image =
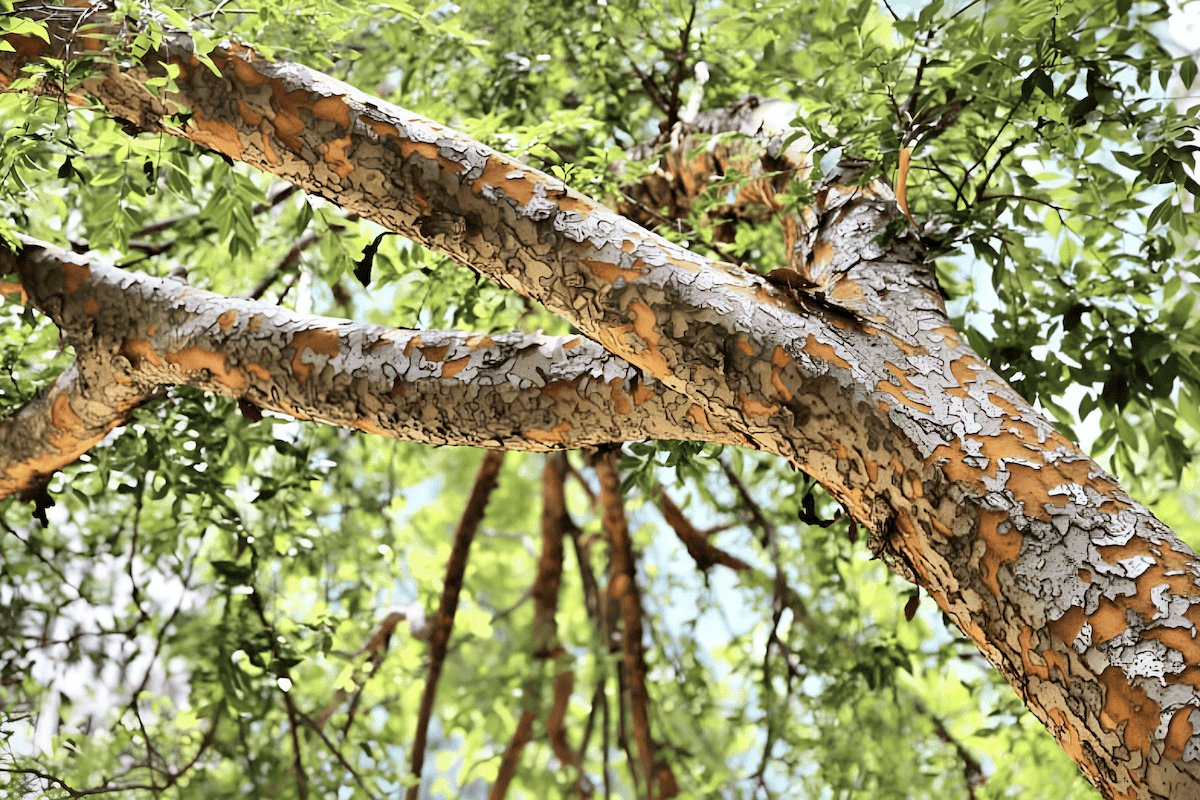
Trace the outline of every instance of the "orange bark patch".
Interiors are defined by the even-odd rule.
[[[270,79],[261,73],[245,60],[238,58],[233,58],[234,73],[238,81],[247,87],[252,88],[256,87],[268,82]]]
[[[541,390],[541,394],[558,402],[565,396],[573,395],[577,395],[577,387],[575,381],[563,380],[557,380],[548,384]]]
[[[961,339],[957,330],[949,326],[944,326],[933,329],[931,332],[943,335],[943,345],[950,348],[955,348],[961,343]]]
[[[351,139],[348,135],[344,137],[333,139],[327,144],[324,155],[325,162],[330,165],[330,169],[341,178],[345,178],[355,169],[355,165],[347,158],[345,150],[351,143]]]
[[[947,387],[947,391],[958,397],[967,397],[967,387],[979,380],[981,372],[978,368],[983,366],[981,362],[972,355],[966,354],[950,361],[949,366],[952,374],[957,382],[957,386]]]
[[[913,392],[919,395],[925,395],[924,391],[914,385],[904,370],[888,361],[883,364],[899,383],[898,386],[890,381],[882,380],[877,382],[875,387],[895,397],[898,402],[908,407],[921,409],[927,412],[931,412],[931,407],[926,404],[915,401],[906,396],[903,392]]]
[[[1069,688],[1071,682],[1067,664],[1062,655],[1055,650],[1048,648],[1041,654],[1050,668],[1058,670],[1062,675]]]
[[[223,313],[217,318],[217,322],[222,331],[228,332],[237,319],[238,313],[236,310],[230,309]]]
[[[412,154],[416,153],[447,168],[462,172],[463,166],[441,157],[438,146],[434,143],[428,142],[420,142],[399,136],[398,140],[400,147],[401,155],[406,161]]]
[[[772,373],[771,378],[772,384],[785,402],[790,402],[793,398],[792,394],[785,385],[782,380],[781,375],[782,370],[791,363],[793,360],[781,346],[777,345],[771,358],[772,368]]]
[[[736,346],[746,355],[754,358],[756,354],[751,344],[747,340],[739,338],[736,342]],[[778,345],[777,349],[781,350]]]
[[[1108,730],[1116,731],[1124,723],[1124,744],[1129,750],[1142,752],[1143,757],[1149,753],[1150,736],[1159,723],[1160,707],[1140,688],[1130,685],[1123,671],[1118,667],[1110,666],[1101,673],[1098,680],[1105,688],[1104,706],[1100,714],[1100,720]]]
[[[256,314],[251,319],[247,328],[251,333],[257,331],[261,328],[264,318],[263,314]]]
[[[94,315],[98,313],[100,309],[98,302],[96,301],[94,297],[88,297],[84,303],[84,312],[89,315]]]
[[[194,128],[189,134],[188,138],[209,148],[225,154],[236,160],[242,160],[243,150],[237,128],[230,124],[221,120],[214,120],[206,119],[198,112],[193,118]]]
[[[338,356],[339,350],[339,339],[336,329],[318,329],[302,331],[293,336],[291,344],[295,351],[291,366],[293,372],[301,383],[307,381],[312,365],[303,361],[304,350],[309,349],[316,353],[332,357]]]
[[[291,92],[284,92],[282,82],[272,81],[273,96],[280,110],[274,118],[273,124],[277,135],[287,148],[294,153],[299,153],[303,147],[299,135],[306,127],[299,114],[299,110],[308,100],[309,93],[303,89],[298,89]]]
[[[930,523],[933,530],[941,536],[948,539],[954,536],[952,529],[935,517],[930,517]]]
[[[367,117],[359,118],[368,125],[377,136],[382,137],[387,137],[400,138],[400,134],[398,129],[395,125]]]
[[[628,306],[635,316],[633,327],[634,332],[648,345],[648,351],[642,354],[642,358],[654,366],[648,369],[656,378],[669,374],[670,370],[664,357],[658,347],[660,335],[656,329],[657,320],[652,310],[649,306],[639,302],[633,302]]]
[[[1166,680],[1170,684],[1184,684],[1195,687],[1200,688],[1200,667],[1193,666],[1189,666],[1181,672],[1171,676],[1167,676]]]
[[[418,186],[413,186],[413,198],[416,203],[421,215],[424,216],[430,214],[431,206],[423,190]]]
[[[654,394],[653,390],[643,384],[639,384],[633,391],[634,405],[639,406],[644,403],[653,398]]]
[[[635,267],[642,263],[640,258],[634,261],[635,268],[623,268],[615,264],[591,259],[582,259],[581,261],[599,279],[610,283],[614,282],[619,278],[624,278],[627,282],[642,277],[642,270]]]
[[[0,294],[10,294],[19,292],[21,296],[20,303],[25,306],[28,302],[28,296],[22,284],[18,283],[1,282],[0,285]]]
[[[516,200],[522,206],[526,205],[534,196],[535,181],[532,174],[528,173],[521,167],[496,154],[490,154],[481,175],[472,183],[472,192],[479,195],[486,185],[503,189],[506,195]],[[514,177],[508,178],[511,173]]]
[[[864,462],[864,468],[866,469],[870,482],[875,483],[878,479],[878,471],[879,465],[873,460],[867,458]]]
[[[1142,637],[1149,639],[1157,639],[1167,646],[1179,652],[1183,655],[1185,663],[1194,664],[1200,661],[1200,643],[1194,636],[1192,631],[1182,628],[1172,628],[1161,627],[1152,629],[1143,632]]]
[[[699,406],[694,404],[689,407],[686,415],[697,425],[711,432],[713,430],[710,425],[705,411]]]
[[[813,266],[819,268],[828,266],[832,262],[834,250],[833,246],[830,242],[824,241],[820,241],[813,247],[811,257],[811,262]]]
[[[411,357],[411,355],[413,348],[419,346],[422,342],[420,335],[414,335],[406,343],[403,351],[404,357]]]
[[[633,407],[629,401],[624,395],[621,388],[623,382],[621,378],[613,378],[610,382],[610,396],[616,413],[623,415],[627,415],[631,412]]]
[[[422,357],[428,361],[433,362],[440,362],[444,360],[449,350],[449,345],[433,346],[421,348]]]
[[[84,427],[82,421],[71,409],[67,395],[60,392],[53,402],[51,415],[54,427],[61,431],[73,433],[79,431]]]
[[[578,336],[574,338],[563,344],[563,349],[566,350],[572,349],[576,347],[581,343],[582,337]]]
[[[1174,713],[1168,726],[1163,756],[1166,760],[1176,760],[1181,758],[1188,740],[1192,734],[1193,728],[1189,718],[1195,706],[1185,706]]]
[[[258,127],[264,119],[263,115],[253,109],[241,99],[238,99],[238,112],[241,117],[249,126]]]
[[[1077,730],[1064,711],[1060,708],[1055,707],[1047,710],[1047,715],[1050,721],[1050,728],[1062,748],[1079,764],[1088,764],[1090,760],[1086,756],[1081,745]]]
[[[1050,630],[1065,646],[1072,646],[1087,619],[1082,607],[1070,607],[1062,617],[1049,623]]]
[[[859,301],[863,299],[863,291],[854,281],[842,280],[833,285],[825,294],[832,301]]]
[[[489,335],[472,335],[466,340],[465,344],[467,348],[472,350],[489,348],[495,346],[495,341]]]
[[[67,293],[72,294],[76,292],[80,287],[90,276],[90,267],[85,264],[77,264],[66,260],[63,264],[64,286]]]
[[[923,549],[922,542],[924,538],[918,530],[913,520],[907,513],[900,511],[894,515],[893,520],[897,531],[907,544],[907,548],[915,552],[919,552]],[[912,565],[917,578],[917,585],[927,587],[932,584],[926,559],[913,559]],[[855,503],[863,508],[863,514],[869,514],[869,510],[861,502],[863,494],[860,490],[852,490],[851,496]]]
[[[206,370],[221,384],[231,389],[240,390],[244,388],[247,382],[244,374],[239,370],[226,370],[225,356],[202,348],[193,346],[166,355],[166,361],[178,367],[185,372]]]
[[[463,369],[470,362],[470,356],[463,356],[463,357],[443,363],[441,375],[444,378],[451,378]]]
[[[28,60],[35,60],[50,50],[50,44],[35,36],[28,36],[13,34],[7,34],[1,38],[13,47],[18,54]],[[0,80],[4,80],[7,87],[9,79],[4,76],[0,75]]]
[[[546,431],[538,429],[531,429],[526,432],[525,437],[534,441],[549,446],[561,444],[564,440],[564,434],[571,429],[571,424],[565,421],[555,426],[551,431]]]
[[[836,354],[835,350],[831,345],[817,341],[814,336],[810,333],[802,349],[806,352],[824,361],[835,365],[844,369],[850,369],[850,364]]]
[[[977,520],[977,537],[986,544],[986,550],[980,561],[982,572],[981,579],[995,595],[1000,595],[1001,591],[998,582],[998,571],[1001,565],[1015,561],[1019,555],[1022,541],[1021,535],[1010,529],[1006,534],[1000,534],[999,525],[1007,520],[1008,516],[1005,512],[980,509]]]
[[[248,372],[252,374],[260,380],[265,382],[270,380],[270,374],[268,370],[257,364],[251,363],[243,364],[243,368]]]
[[[162,366],[162,361],[149,342],[143,339],[126,339],[123,343],[119,353],[127,358],[136,369],[143,359],[148,361],[155,367]]]
[[[394,434],[383,429],[373,420],[366,418],[361,418],[353,422],[353,427],[368,434],[394,438]]]
[[[311,103],[310,110],[315,118],[336,123],[348,131],[351,127],[349,107],[343,95],[320,97]]]
[[[1102,597],[1096,611],[1086,619],[1092,625],[1092,646],[1101,644],[1122,634],[1127,628],[1127,622],[1124,609],[1108,598]]]
[[[399,378],[394,380],[393,386],[389,393],[390,396],[395,396],[406,397],[406,387],[403,379]]]
[[[752,416],[769,416],[773,414],[778,410],[779,406],[775,405],[767,406],[750,397],[744,392],[739,392],[739,396],[743,413]]]

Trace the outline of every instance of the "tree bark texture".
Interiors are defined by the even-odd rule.
[[[74,86],[36,85],[28,89],[70,100],[86,96],[140,128],[180,136],[261,169],[464,263],[488,278],[541,303],[586,334],[577,340],[477,339],[447,332],[400,332],[301,318],[177,286],[148,324],[109,311],[148,302],[167,287],[133,275],[116,276],[28,242],[6,257],[33,301],[57,318],[75,345],[95,343],[78,368],[0,428],[0,451],[28,446],[3,465],[2,491],[19,489],[92,446],[150,386],[181,379],[301,416],[405,438],[535,450],[650,436],[715,440],[771,452],[813,476],[872,534],[871,545],[896,571],[925,588],[1009,681],[1106,798],[1200,798],[1200,565],[1185,545],[981,361],[954,331],[938,292],[932,266],[886,184],[855,185],[851,172],[830,175],[795,229],[790,279],[770,281],[737,265],[714,262],[670,243],[550,177],[446,128],[296,64],[271,62],[240,46],[211,52],[219,76],[195,59],[186,36],[175,35],[143,65],[117,65]],[[61,40],[9,37],[17,53],[0,53],[0,87],[11,85],[25,64],[47,55],[69,56]],[[156,98],[143,84],[166,63],[179,65],[178,93]],[[455,391],[477,399],[471,412],[456,408]],[[180,125],[166,116],[178,109],[193,115]]]

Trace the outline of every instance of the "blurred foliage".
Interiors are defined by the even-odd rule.
[[[591,195],[616,197],[624,148],[655,135],[698,91],[707,110],[755,93],[800,103],[795,123],[815,140],[815,159],[860,156],[890,177],[902,148],[913,149],[907,192],[971,344],[1023,393],[1092,445],[1126,484],[1187,538],[1199,514],[1200,375],[1193,196],[1195,106],[1175,102],[1195,80],[1195,60],[1167,52],[1167,3],[1004,0],[916,3],[734,0],[702,4],[632,0],[441,3],[240,0],[176,4],[167,18],[204,32],[201,48],[231,36],[277,58],[298,60],[514,153]],[[270,417],[251,423],[229,401],[174,389],[53,481],[49,528],[30,522],[28,504],[0,502],[0,794],[65,797],[68,789],[155,783],[120,797],[297,797],[292,712],[328,722],[295,730],[315,797],[394,797],[404,781],[425,669],[425,645],[400,627],[377,673],[357,654],[390,607],[416,602],[434,612],[451,540],[479,454],[400,443]],[[622,465],[647,614],[653,726],[686,797],[966,798],[970,757],[991,777],[973,796],[1094,797],[1064,753],[928,600],[906,621],[911,589],[887,574],[841,520],[822,528],[797,519],[834,518],[834,503],[776,460],[704,445],[631,444]],[[305,310],[398,326],[565,331],[564,323],[446,259],[389,236],[380,242],[370,291],[359,288],[352,270],[381,230],[180,140],[128,134],[101,114],[19,94],[0,94],[0,233],[17,230],[158,275],[185,264],[192,284],[235,296],[265,285],[265,298]],[[471,557],[424,770],[430,796],[484,797],[539,663],[528,658],[532,609],[524,597],[536,571],[540,458],[510,454]],[[568,546],[558,621],[577,679],[566,725],[576,747],[593,718],[584,771],[598,788],[607,757],[615,792],[630,792],[624,753],[612,731],[604,753],[592,693],[604,675],[614,716],[613,663],[587,619],[574,551]],[[50,324],[9,295],[0,310],[0,414],[12,413],[69,362]],[[698,573],[653,506],[664,485],[698,527],[730,526],[713,540],[762,571]],[[569,796],[574,779],[537,735],[523,757],[513,796]],[[739,257],[769,268],[782,256],[776,231],[744,228],[735,244]],[[671,236],[703,251],[707,212],[730,188],[719,184]],[[579,481],[569,482],[569,507],[588,542],[600,536],[598,512]],[[150,23],[143,3],[118,3],[124,14]],[[776,565],[795,602],[780,603]],[[745,486],[744,496],[716,465],[720,459]],[[337,692],[361,693],[353,715]],[[702,60],[711,77],[700,87],[693,69]]]

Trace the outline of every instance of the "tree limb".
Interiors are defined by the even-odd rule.
[[[455,532],[450,556],[447,565],[442,596],[436,615],[433,620],[429,642],[429,667],[425,686],[422,695],[411,759],[411,773],[416,780],[407,791],[407,800],[417,800],[424,762],[428,726],[432,715],[437,686],[442,670],[467,562],[470,545],[481,521],[490,495],[496,485],[503,457],[503,451],[490,450],[485,452],[465,507]]]

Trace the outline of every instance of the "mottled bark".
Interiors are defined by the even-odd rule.
[[[880,183],[855,187],[849,174],[830,176],[797,229],[790,276],[772,283],[735,265],[712,262],[667,242],[535,170],[439,125],[297,65],[269,62],[243,48],[212,53],[219,77],[199,64],[178,35],[157,56],[180,66],[179,94],[160,101],[142,88],[145,70],[114,68],[73,88],[140,127],[179,135],[274,174],[426,245],[539,302],[682,398],[686,418],[713,437],[777,454],[816,478],[842,503],[894,569],[924,587],[1006,677],[1097,787],[1109,798],[1172,798],[1200,796],[1200,646],[1194,637],[1200,616],[1200,566],[1182,542],[979,360],[951,326],[917,235],[902,221],[891,189]],[[0,84],[9,85],[23,62],[48,52],[39,39],[14,39],[17,54],[0,54]],[[176,127],[162,116],[177,105],[193,113],[190,123]]]
[[[29,300],[53,319],[76,352],[76,362],[55,383],[14,416],[0,421],[0,497],[34,486],[82,454],[128,417],[129,411],[168,384],[189,385],[244,400],[272,411],[405,440],[511,449],[542,450],[645,438],[716,438],[689,417],[691,402],[584,337],[516,333],[491,336],[450,331],[410,331],[294,313],[271,304],[220,296],[174,281],[129,272],[26,238],[16,254],[0,248],[0,270],[18,272]]]

